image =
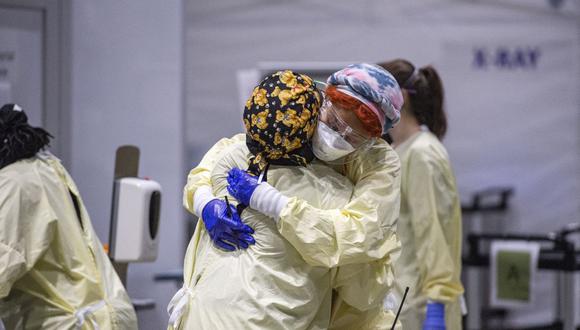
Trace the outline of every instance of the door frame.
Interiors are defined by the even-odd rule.
[[[12,9],[29,9],[42,11],[43,17],[43,61],[42,65],[43,75],[43,97],[42,101],[43,109],[43,125],[54,137],[51,146],[51,151],[57,155],[66,166],[70,166],[71,154],[71,86],[71,0],[0,0],[0,7]]]

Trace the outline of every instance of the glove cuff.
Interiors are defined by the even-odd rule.
[[[445,304],[438,302],[428,302],[427,304],[425,320],[423,324],[423,329],[438,330],[446,330],[445,319]]]
[[[196,216],[201,218],[203,210],[207,204],[212,200],[216,198],[213,194],[212,189],[208,186],[201,186],[195,191],[193,199],[193,211]]]
[[[438,316],[444,315],[445,310],[445,306],[443,303],[435,301],[428,300],[427,305],[427,309],[426,313],[427,315]]]
[[[250,207],[272,218],[277,222],[280,216],[282,209],[287,205],[289,198],[285,196],[265,181],[257,186],[252,195],[250,199]]]

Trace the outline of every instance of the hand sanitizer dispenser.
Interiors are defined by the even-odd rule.
[[[142,262],[153,261],[157,258],[158,244],[158,231],[161,196],[161,187],[157,182],[133,177],[126,177],[115,180],[112,221],[112,241],[110,255],[117,262]]]

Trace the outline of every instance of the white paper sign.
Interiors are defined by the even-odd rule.
[[[492,307],[506,307],[510,308],[519,307],[525,307],[529,306],[533,303],[534,299],[536,272],[537,274],[540,244],[531,242],[507,241],[493,241],[491,244],[491,262],[490,266],[491,274],[491,297],[490,301]]]

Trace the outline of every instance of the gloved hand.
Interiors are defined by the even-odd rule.
[[[230,195],[237,199],[238,201],[247,206],[249,206],[252,195],[259,184],[258,181],[258,177],[251,175],[245,171],[238,168],[234,168],[229,171],[227,179],[228,183],[227,189]]]
[[[212,241],[220,248],[233,252],[236,248],[245,249],[250,245],[256,243],[252,235],[255,231],[250,227],[242,222],[234,206],[230,204],[228,206],[225,201],[216,198],[208,202],[204,207],[202,213],[202,219]],[[227,207],[229,207],[231,213],[228,213]]]
[[[228,183],[228,191],[230,195],[234,197],[240,202],[278,221],[281,212],[288,202],[288,198],[281,193],[275,188],[266,182],[258,183],[258,177],[249,174],[245,171],[238,168],[234,168],[229,171],[227,179]]]
[[[426,317],[423,326],[422,330],[446,330],[445,321],[445,305],[441,303],[435,302],[428,302],[427,304]]]

